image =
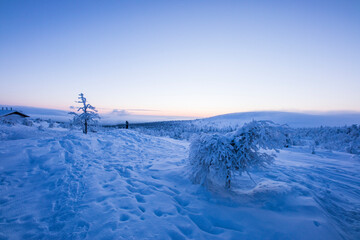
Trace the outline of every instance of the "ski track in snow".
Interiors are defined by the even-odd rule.
[[[275,179],[293,184],[298,184],[305,189],[304,193],[311,195],[335,224],[334,224],[343,235],[353,239],[358,239],[360,235],[360,160],[358,156],[353,156],[346,153],[338,153],[334,154],[329,151],[320,151],[315,155],[308,153],[292,151],[283,152],[274,170],[276,176]],[[295,166],[291,166],[289,159],[291,159],[291,162],[299,162]]]
[[[188,142],[148,136],[129,130],[123,130],[87,135],[51,130],[39,137],[36,132],[20,137],[0,141],[0,239],[357,239],[360,235],[359,219],[360,205],[360,161],[349,154],[321,152],[312,155],[299,148],[289,149],[280,153],[274,165],[267,170],[254,172],[253,176],[258,184],[254,187],[249,179],[243,176],[238,178],[237,184],[248,189],[239,191],[235,183],[233,192],[219,191],[212,193],[200,186],[192,184],[186,177],[184,167],[188,152]]]

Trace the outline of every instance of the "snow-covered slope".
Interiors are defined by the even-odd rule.
[[[249,122],[253,120],[269,120],[279,124],[287,124],[291,127],[318,127],[322,125],[325,126],[340,126],[356,124],[360,124],[360,113],[339,113],[317,114],[309,114],[289,112],[264,111],[262,112],[253,112],[233,113],[221,115],[203,119],[195,120],[195,124],[204,125],[212,125],[215,127],[241,126],[245,123]]]
[[[317,155],[308,154],[308,149],[294,148],[281,152],[271,169],[254,172],[253,177],[258,184],[253,184],[246,176],[240,177],[234,182],[234,190],[229,193],[223,190],[209,191],[201,186],[192,184],[187,178],[185,163],[188,153],[188,142],[143,135],[134,131],[120,130],[84,135],[78,132],[52,130],[38,131],[35,127],[16,126],[10,127],[0,126],[0,239],[219,239],[360,239],[360,162],[359,158],[349,154],[318,151]]]

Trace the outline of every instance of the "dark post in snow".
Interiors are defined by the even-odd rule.
[[[127,126],[125,126],[127,130],[129,126],[129,122],[127,120],[125,124]]]

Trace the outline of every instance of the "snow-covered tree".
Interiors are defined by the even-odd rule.
[[[96,124],[97,123],[97,119],[100,119],[99,115],[97,114],[97,110],[93,106],[88,103],[87,104],[87,99],[85,98],[83,93],[80,93],[78,98],[79,100],[74,102],[79,103],[83,105],[77,109],[79,110],[76,111],[81,111],[81,113],[79,114],[75,112],[71,112],[68,114],[73,114],[74,116],[73,120],[74,124],[82,125],[83,133],[87,134],[88,130],[88,126],[92,124]]]
[[[326,127],[310,128],[306,128],[294,129],[291,135],[292,141],[297,144],[310,146],[314,143],[317,148],[324,148],[330,150],[343,151],[354,154],[360,154],[360,126],[353,124],[355,125],[350,126],[338,127]]]
[[[26,118],[22,121],[22,123],[23,125],[28,126],[33,126],[33,122],[30,120]]]
[[[197,137],[191,142],[190,149],[189,160],[191,167],[191,174],[194,181],[201,184],[206,184],[207,181],[218,180],[225,182],[225,187],[230,188],[233,177],[235,173],[241,174],[245,171],[250,177],[249,170],[254,167],[263,167],[271,163],[276,155],[263,152],[259,150],[276,150],[284,146],[286,139],[281,127],[267,121],[252,121],[236,131],[226,134],[204,134]]]

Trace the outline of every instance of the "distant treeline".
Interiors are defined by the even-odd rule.
[[[285,136],[287,136],[287,146],[309,146],[313,148],[324,148],[330,150],[346,152],[356,154],[360,154],[360,126],[355,124],[351,126],[335,127],[324,127],[324,126],[312,128],[293,128],[287,127],[283,128]],[[239,126],[234,127],[226,126],[228,127],[220,127],[210,126],[203,123],[201,124],[195,121],[188,120],[186,121],[170,121],[134,124],[129,125],[131,129],[150,135],[157,136],[168,137],[180,140],[190,140],[191,138],[200,134],[229,133],[239,129]],[[120,128],[125,128],[125,123],[114,126]]]

